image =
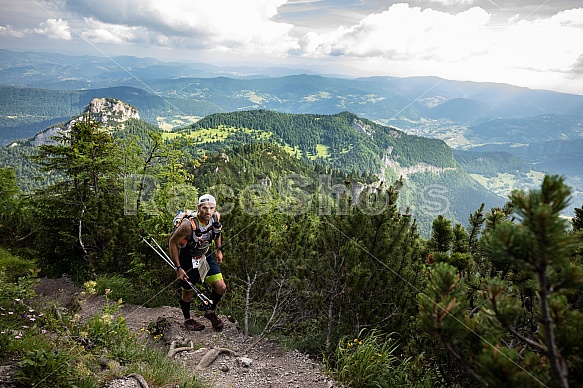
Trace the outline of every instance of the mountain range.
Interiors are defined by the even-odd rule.
[[[379,77],[349,78],[336,75],[318,74],[313,70],[270,67],[245,68],[221,67],[198,63],[171,63],[148,58],[123,57],[107,58],[0,50],[0,142],[6,145],[18,139],[28,138],[58,122],[64,122],[81,111],[94,98],[115,98],[134,106],[140,113],[142,119],[167,131],[181,130],[212,114],[256,110],[268,110],[282,113],[332,115],[347,112],[375,123],[387,125],[404,133],[443,140],[452,149],[484,153],[471,161],[475,168],[477,160],[492,160],[492,152],[505,152],[521,159],[531,168],[515,170],[509,164],[497,163],[501,169],[494,177],[472,172],[472,177],[488,188],[505,197],[511,189],[536,187],[544,173],[564,174],[574,189],[574,205],[578,207],[583,200],[583,176],[576,166],[581,165],[581,154],[571,145],[583,138],[583,96],[542,90],[535,90],[503,84],[452,81],[433,77]],[[456,159],[462,168],[470,159],[466,158]]]
[[[186,160],[205,160],[204,166],[196,167],[188,173],[198,177],[193,182],[201,190],[220,183],[242,192],[254,185],[274,182],[274,187],[278,188],[278,182],[287,177],[302,177],[302,189],[312,193],[334,190],[338,182],[331,182],[331,176],[342,177],[351,181],[357,204],[364,190],[369,196],[385,183],[387,187],[400,178],[404,179],[399,206],[404,213],[414,214],[419,223],[419,230],[427,235],[433,218],[439,213],[460,221],[484,202],[492,206],[502,206],[503,199],[489,192],[470,177],[464,169],[459,167],[453,157],[452,150],[441,140],[409,135],[396,129],[344,112],[333,115],[293,114],[264,110],[244,111],[212,114],[174,133],[161,134],[169,139],[178,135],[189,139],[180,148],[190,156]],[[0,152],[0,161],[15,168],[20,182],[30,182],[30,174],[40,176],[38,169],[29,161],[23,168],[19,156],[34,154],[36,146],[55,143],[54,139],[69,131],[72,125],[88,115],[116,137],[121,139],[128,136],[128,131],[138,139],[148,139],[148,131],[156,130],[151,124],[139,119],[139,113],[131,106],[121,101],[109,98],[96,98],[90,102],[84,112],[63,123],[48,128],[30,139],[14,142]],[[241,145],[259,144],[259,148],[253,148],[253,154],[240,150]],[[202,167],[208,171],[207,175],[199,176]],[[246,152],[245,158],[241,158],[240,152]],[[241,175],[241,163],[245,172]]]

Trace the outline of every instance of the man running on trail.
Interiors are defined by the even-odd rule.
[[[192,215],[191,219],[184,219],[169,239],[169,250],[170,256],[177,268],[177,277],[180,281],[182,292],[180,302],[180,306],[184,316],[184,322],[185,328],[195,331],[203,330],[205,326],[190,317],[190,309],[193,297],[195,293],[186,280],[193,284],[204,281],[213,288],[209,298],[212,302],[210,308],[205,310],[204,317],[209,320],[216,331],[221,331],[224,325],[215,312],[218,303],[226,292],[226,285],[219,267],[223,260],[223,254],[221,249],[220,216],[216,209],[216,200],[212,195],[206,194],[199,197],[196,214]],[[210,251],[210,244],[213,239],[216,245],[214,255]]]

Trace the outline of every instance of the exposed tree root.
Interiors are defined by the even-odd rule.
[[[143,377],[141,375],[137,374],[134,373],[127,376],[128,378],[132,378],[137,381],[141,388],[149,388],[149,387],[147,383]]]
[[[193,342],[191,340],[188,344],[188,346],[182,347],[178,347],[177,349],[177,341],[172,341],[169,351],[167,355],[171,358],[176,354],[183,351],[194,350]]]
[[[224,354],[237,357],[237,353],[230,349],[226,348],[215,348],[209,350],[203,357],[195,369],[197,371],[201,371],[207,368],[217,359],[219,355]]]

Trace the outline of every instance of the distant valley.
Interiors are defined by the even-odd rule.
[[[103,97],[119,99],[135,107],[143,120],[165,131],[180,130],[211,114],[257,110],[267,110],[284,113],[332,115],[349,111],[358,117],[399,129],[405,133],[442,140],[453,149],[456,162],[482,185],[503,196],[511,190],[536,187],[544,173],[564,174],[575,191],[573,207],[583,204],[583,155],[578,146],[583,139],[583,96],[522,88],[508,85],[452,81],[431,77],[396,78],[392,77],[376,77],[349,79],[334,75],[319,75],[304,69],[300,74],[294,69],[270,68],[222,68],[201,64],[167,63],[151,59],[126,57],[116,58],[76,57],[37,53],[2,51],[0,66],[0,141],[2,145],[33,136],[50,126],[79,114],[92,98]],[[473,157],[460,151],[475,151]]]

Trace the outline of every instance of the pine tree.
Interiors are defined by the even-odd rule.
[[[402,213],[397,210],[396,206],[399,190],[402,186],[402,181],[397,181],[391,187],[377,190],[377,205],[382,203],[386,204],[382,213],[362,211],[373,207],[359,204],[344,215],[333,215],[325,217],[319,231],[323,249],[322,260],[330,266],[321,272],[322,281],[329,297],[328,304],[328,319],[333,321],[334,331],[329,325],[327,339],[333,338],[335,334],[356,335],[364,328],[374,327],[387,333],[398,332],[404,336],[414,329],[408,318],[415,313],[414,298],[420,278],[418,268],[421,258],[420,242],[411,215],[407,211]]]
[[[57,137],[58,144],[40,145],[38,155],[33,158],[45,172],[57,171],[63,174],[64,180],[58,182],[44,190],[38,191],[32,199],[35,222],[35,244],[40,247],[41,260],[49,270],[68,272],[77,272],[89,267],[93,271],[99,269],[124,268],[120,265],[126,261],[121,258],[128,247],[117,239],[124,237],[123,200],[123,188],[120,176],[120,153],[117,145],[109,133],[100,130],[97,123],[87,119],[74,124],[69,132]],[[83,258],[85,262],[79,263],[79,258]]]
[[[583,314],[572,298],[583,285],[583,268],[580,257],[575,254],[580,238],[568,232],[568,222],[561,217],[561,212],[567,207],[571,191],[559,176],[546,176],[539,190],[513,192],[510,199],[518,221],[509,218],[510,208],[494,209],[486,218],[487,226],[479,244],[482,248],[483,260],[491,265],[477,263],[470,276],[461,276],[455,268],[443,263],[431,266],[427,286],[419,297],[421,328],[432,336],[439,339],[470,376],[480,383],[494,386],[523,384],[524,378],[548,385],[565,387],[580,380],[582,373],[583,348],[578,344],[583,343]],[[474,284],[475,277],[483,281]],[[478,289],[478,293],[468,291]]]
[[[573,230],[578,231],[583,229],[583,207],[579,208],[574,208],[575,215],[572,219]]]
[[[532,190],[528,193],[518,191],[512,193],[510,198],[516,213],[521,220],[520,224],[507,222],[501,223],[493,233],[490,240],[486,244],[486,249],[492,261],[510,263],[518,270],[530,271],[538,285],[539,328],[543,336],[543,341],[537,341],[523,334],[511,319],[512,309],[508,310],[496,303],[503,298],[504,289],[500,289],[498,282],[493,282],[489,290],[490,300],[497,318],[508,331],[518,340],[544,354],[548,359],[553,376],[554,384],[560,387],[568,387],[568,360],[572,354],[568,343],[561,344],[556,332],[562,328],[561,322],[568,318],[568,310],[560,305],[565,302],[563,291],[583,281],[581,267],[570,265],[578,242],[567,231],[568,226],[567,221],[561,218],[561,213],[568,205],[572,189],[564,184],[564,179],[557,176],[546,176],[540,190]]]
[[[452,231],[453,235],[452,248],[451,246],[452,252],[461,253],[469,253],[469,237],[466,231],[462,225],[458,223],[454,227]]]
[[[0,168],[0,234],[2,237],[2,245],[6,247],[22,245],[23,241],[30,237],[32,225],[26,213],[26,209],[28,202],[22,194],[20,189],[17,184],[16,174],[13,168]]]
[[[429,246],[432,251],[445,253],[449,252],[453,244],[454,233],[453,232],[450,220],[446,219],[443,215],[439,215],[433,222],[432,227],[432,232],[431,237],[429,241]]]

